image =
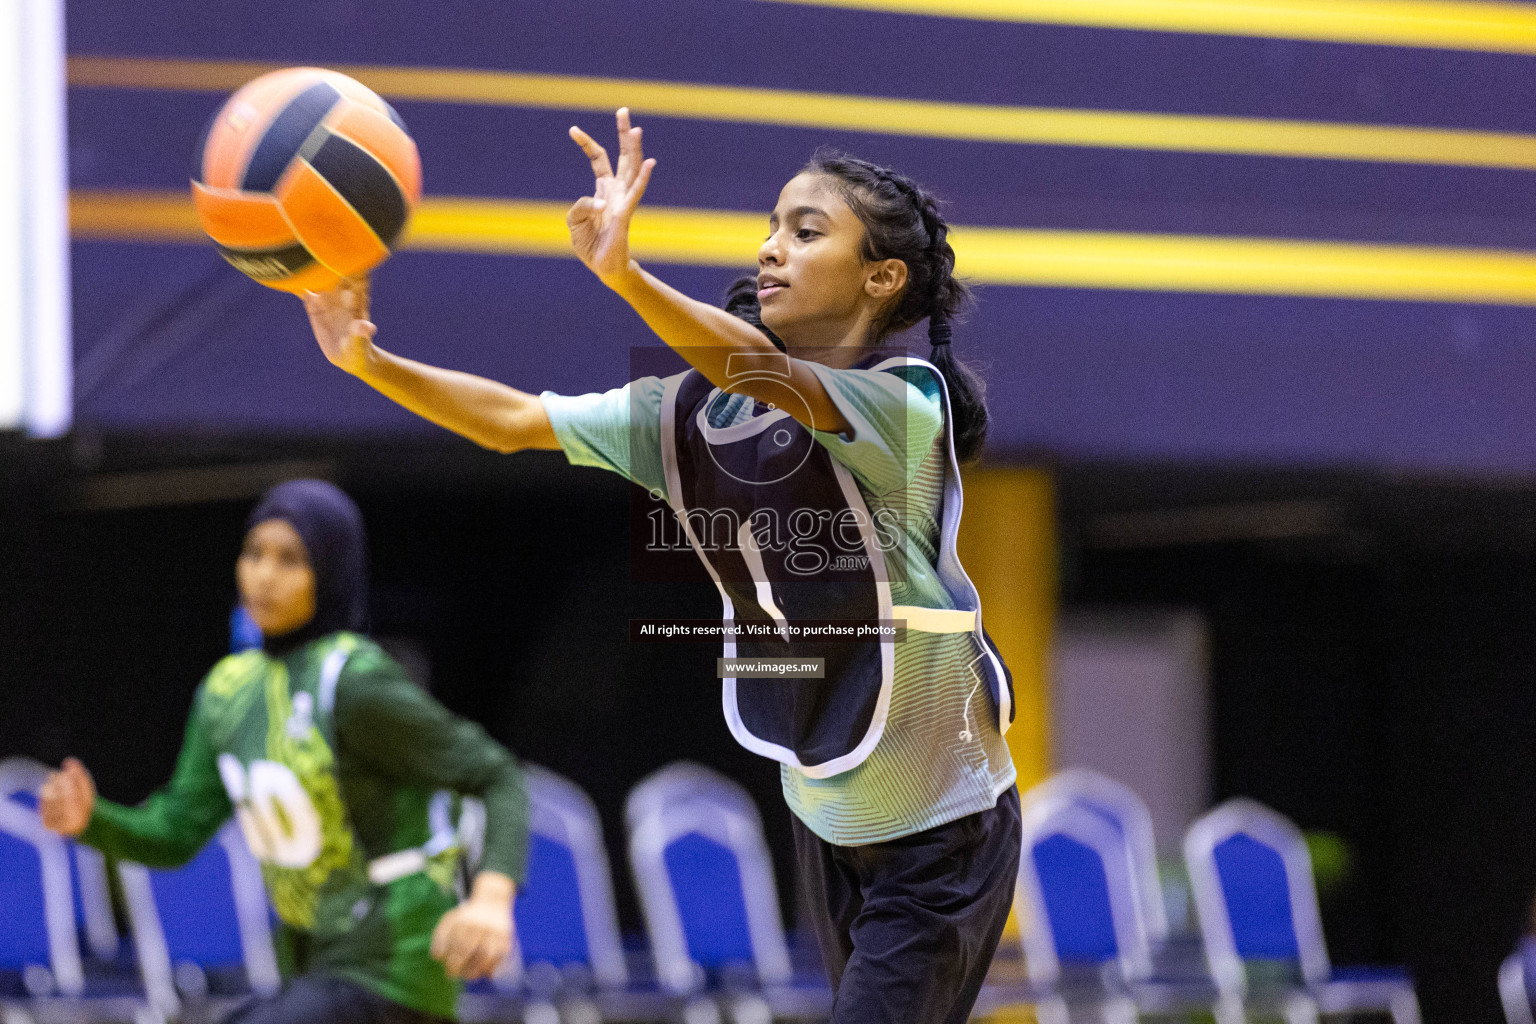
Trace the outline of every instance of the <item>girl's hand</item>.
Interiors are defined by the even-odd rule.
[[[96,789],[92,777],[80,761],[74,758],[67,758],[59,771],[51,774],[40,791],[39,809],[43,825],[57,834],[73,837],[83,832],[90,820],[96,799]]]
[[[306,292],[302,298],[317,341],[327,359],[335,365],[352,374],[359,374],[368,361],[376,328],[369,320],[369,280],[365,277],[345,280],[332,291],[322,293]]]
[[[595,179],[594,194],[577,201],[566,215],[573,248],[584,264],[606,283],[612,282],[630,271],[629,228],[631,216],[643,196],[656,161],[643,158],[640,127],[631,127],[628,108],[619,108],[616,116],[620,145],[620,154],[617,171],[610,165],[607,151],[577,126],[570,129],[571,138],[581,147],[591,164]]]
[[[443,915],[434,931],[430,948],[431,955],[443,963],[450,977],[465,979],[484,977],[493,973],[510,952],[512,921],[512,905],[515,887],[510,877],[497,872],[481,871],[476,877],[471,898]]]

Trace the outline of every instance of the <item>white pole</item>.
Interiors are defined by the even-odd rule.
[[[73,368],[68,197],[64,0],[22,0],[24,37],[23,122],[24,242],[29,254],[24,266],[26,325],[24,426],[32,436],[55,437],[67,432],[73,419]]]
[[[32,0],[0,0],[0,429],[16,429],[22,425],[25,403],[25,378],[26,374],[23,197],[22,116],[23,112],[22,81],[24,8]]]

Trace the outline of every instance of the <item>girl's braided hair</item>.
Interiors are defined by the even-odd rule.
[[[932,348],[929,360],[944,375],[949,395],[952,419],[950,427],[958,458],[967,460],[979,454],[989,427],[982,379],[952,355],[952,324],[970,297],[970,289],[953,275],[955,257],[937,199],[910,179],[890,169],[836,151],[818,150],[802,171],[831,178],[835,188],[865,227],[862,255],[867,262],[896,258],[907,265],[907,284],[874,326],[874,342],[928,320],[928,336]],[[723,308],[762,329],[782,349],[784,344],[762,325],[754,278],[744,278],[731,285]]]

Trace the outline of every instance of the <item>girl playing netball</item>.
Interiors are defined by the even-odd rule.
[[[262,633],[262,646],[220,660],[198,689],[172,779],[136,808],[98,798],[89,772],[73,758],[41,790],[40,810],[44,826],[113,855],[163,867],[190,861],[228,818],[235,817],[259,861],[278,919],[276,946],[286,984],[279,994],[238,1008],[223,1024],[439,1024],[455,1017],[460,980],[490,974],[510,950],[514,881],[524,876],[527,858],[527,802],[517,761],[478,726],[453,715],[412,683],[396,663],[361,632],[367,620],[367,550],[361,514],[348,496],[327,481],[295,479],[269,490],[252,513],[235,569],[242,606]],[[486,809],[483,858],[469,899],[459,902],[453,881],[460,849],[450,822],[451,790],[480,797]]]
[[[962,501],[957,460],[976,454],[987,429],[979,384],[951,355],[950,320],[964,298],[945,224],[929,194],[894,172],[850,157],[818,155],[782,189],[759,254],[757,279],[734,286],[724,310],[690,299],[646,272],[628,253],[629,224],[656,163],[642,158],[640,130],[619,110],[619,165],[582,130],[570,131],[591,162],[597,185],[567,215],[577,256],[693,368],[669,378],[643,377],[603,394],[535,396],[492,381],[403,359],[376,346],[363,283],[304,299],[317,338],[328,359],[412,411],[494,450],[562,449],[572,463],[612,469],[665,499],[720,590],[726,623],[767,625],[769,634],[726,640],[727,657],[821,657],[823,678],[726,678],[723,697],[728,725],[741,744],[778,761],[823,957],[835,990],[834,1022],[963,1022],[975,1000],[1009,911],[1019,855],[1020,827],[1014,768],[1001,734],[1012,716],[1009,678],[981,625],[977,594],[954,554]],[[808,642],[794,636],[795,621],[903,621],[902,641]],[[911,359],[881,343],[927,319],[929,360]]]

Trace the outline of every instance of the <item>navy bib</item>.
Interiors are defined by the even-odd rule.
[[[904,621],[910,631],[974,634],[976,657],[970,669],[987,685],[1004,732],[1012,719],[1011,679],[981,627],[976,591],[953,553],[961,505],[958,466],[949,442],[938,573],[956,606],[956,610],[893,606],[883,547],[900,535],[871,515],[853,476],[789,412],[755,403],[749,419],[722,427],[711,425],[710,412],[729,398],[695,369],[667,379],[661,408],[662,450],[669,504],[720,591],[725,624],[739,631],[723,643],[726,658],[822,658],[825,678],[724,678],[723,709],[733,736],[748,749],[795,767],[811,778],[826,778],[856,767],[875,749],[885,726],[894,674],[894,643],[891,638],[836,642],[788,633],[791,623]],[[949,416],[942,374],[923,360],[894,356],[870,368],[907,375],[920,366],[938,381]],[[781,358],[739,377],[786,377],[788,362]]]

